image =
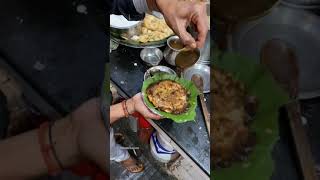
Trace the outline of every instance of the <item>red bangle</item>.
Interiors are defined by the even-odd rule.
[[[128,118],[129,117],[129,113],[127,109],[126,102],[128,100],[124,100],[123,102],[122,100],[122,107],[126,118],[127,117]]]
[[[50,153],[52,150],[52,145],[48,144],[45,143],[45,137],[47,128],[48,130],[49,124],[48,122],[45,122],[41,124],[38,130],[38,143],[39,143],[42,155],[43,158],[47,167],[48,173],[50,175],[54,176],[58,174],[62,169],[59,167],[50,154]]]

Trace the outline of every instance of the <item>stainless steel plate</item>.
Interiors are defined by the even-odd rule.
[[[127,20],[124,17],[120,16],[110,16],[110,20],[112,17],[114,21],[114,23],[120,23],[119,25],[115,24],[110,24],[110,38],[114,41],[125,46],[136,48],[156,47],[160,47],[164,46],[168,37],[161,40],[157,41],[142,43],[131,39],[133,36],[140,35],[143,22],[144,21],[136,21],[132,22],[128,21],[131,26],[127,26],[123,27]],[[116,27],[120,25],[121,23],[121,29]]]
[[[299,98],[306,99],[320,96],[320,79],[314,77],[320,77],[320,73],[319,69],[320,65],[320,35],[320,21],[319,17],[309,12],[297,9],[290,8],[280,5],[272,10],[270,14],[258,20],[249,22],[238,27],[233,35],[233,42],[232,46],[234,51],[238,52],[245,56],[250,57],[258,63],[260,62],[260,51],[266,42],[272,39],[279,39],[285,41],[294,51],[297,57],[298,63],[298,67],[300,72],[299,79]]]
[[[145,43],[141,43],[131,40],[127,40],[115,37],[116,36],[110,35],[110,38],[114,41],[122,45],[134,48],[151,48],[162,47],[166,45],[167,38],[163,40],[159,41]]]
[[[198,64],[196,64],[183,71],[182,76],[184,78],[191,81],[191,79],[194,74],[198,74],[202,77],[204,86],[203,89],[203,93],[209,93],[210,91],[210,67],[206,65]]]
[[[162,72],[170,74],[176,75],[176,72],[170,68],[165,66],[155,66],[150,68],[145,72],[144,76],[144,80],[148,79],[148,78],[153,76],[155,74],[159,72]]]

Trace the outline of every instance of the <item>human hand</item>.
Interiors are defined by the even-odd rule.
[[[131,98],[132,99],[127,100],[127,105],[129,114],[131,114],[135,112],[136,111],[140,113],[140,114],[146,118],[148,118],[152,119],[157,120],[161,119],[161,116],[155,114],[150,111],[145,105],[143,101],[143,98],[141,93],[139,93],[137,94]]]
[[[199,48],[203,47],[208,31],[208,20],[206,10],[206,5],[204,2],[192,1],[170,0],[155,0],[158,8],[162,13],[167,23],[172,29],[181,39],[184,45],[191,48]],[[191,23],[195,25],[196,30],[198,33],[197,39],[194,39],[191,34],[186,31],[186,29]]]
[[[107,167],[106,159],[107,159],[109,152],[109,148],[107,148],[107,144],[109,140],[106,129],[103,123],[101,114],[100,107],[101,100],[98,98],[94,98],[87,101],[81,105],[75,110],[70,115],[72,123],[72,127],[76,132],[76,140],[78,147],[79,155],[83,158],[87,159],[96,163],[102,170],[106,171],[110,167]]]

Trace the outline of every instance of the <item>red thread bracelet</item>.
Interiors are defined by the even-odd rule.
[[[41,124],[38,130],[38,143],[39,143],[42,155],[43,158],[47,167],[48,173],[50,175],[54,176],[58,174],[61,170],[61,169],[58,165],[57,167],[57,163],[54,163],[54,160],[50,154],[50,153],[52,150],[52,145],[48,144],[45,143],[45,139],[46,131],[49,127],[49,123],[47,122],[45,122]]]
[[[123,102],[122,100],[122,104],[121,102],[123,110],[126,118],[127,118],[129,117],[129,113],[127,109],[126,102],[126,100],[124,100]]]

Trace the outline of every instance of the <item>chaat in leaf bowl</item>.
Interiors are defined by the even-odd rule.
[[[194,121],[196,114],[195,110],[197,105],[197,97],[199,93],[196,87],[192,82],[182,78],[180,78],[175,75],[168,74],[164,73],[159,73],[145,80],[142,87],[142,93],[144,102],[149,109],[154,113],[159,115],[165,118],[169,118],[178,123],[181,123],[189,121]]]

